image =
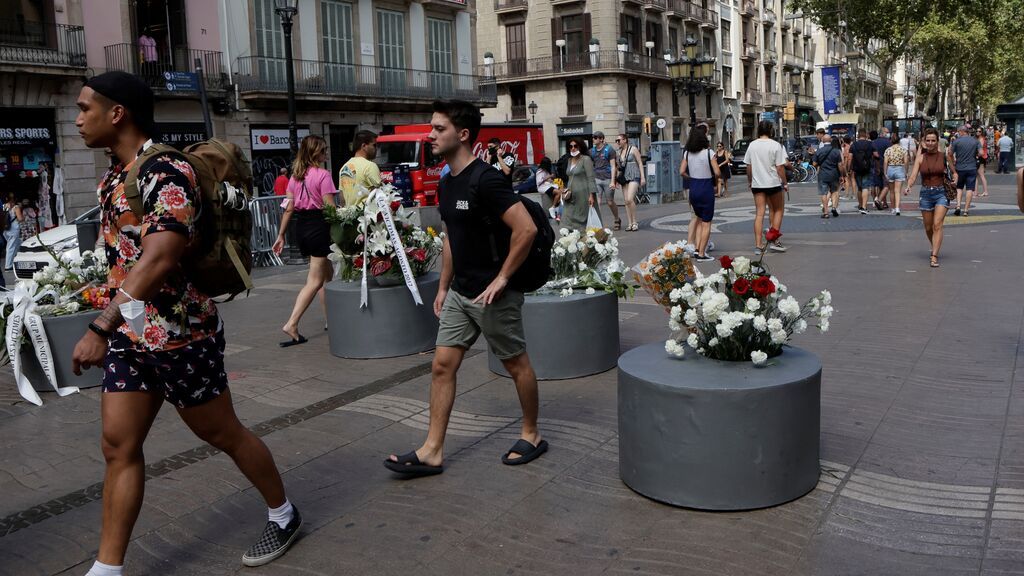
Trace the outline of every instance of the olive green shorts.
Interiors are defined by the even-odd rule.
[[[489,305],[475,304],[469,299],[452,289],[447,295],[441,313],[436,346],[470,348],[482,333],[497,358],[505,360],[517,357],[526,351],[526,346],[522,319],[523,293],[511,290],[505,290],[497,301]]]

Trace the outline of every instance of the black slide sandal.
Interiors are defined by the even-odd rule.
[[[389,458],[384,461],[384,466],[393,472],[411,477],[419,477],[439,474],[443,472],[443,466],[433,466],[424,464],[418,459],[415,450],[407,454],[399,456],[397,461],[394,461]]]
[[[308,341],[305,337],[300,334],[297,339],[294,338],[288,341],[284,341],[279,343],[280,348],[285,348],[306,343]]]
[[[537,458],[548,450],[548,444],[546,440],[542,440],[536,447],[525,439],[519,439],[502,457],[502,463],[508,465],[519,465],[529,463]],[[509,455],[514,452],[522,455],[517,458],[510,458]]]

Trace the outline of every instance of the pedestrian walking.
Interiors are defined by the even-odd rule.
[[[598,192],[598,202],[594,204],[600,214],[600,204],[606,204],[609,208],[613,218],[613,230],[621,230],[621,222],[614,196],[615,190],[613,184],[617,171],[616,160],[617,156],[612,146],[607,143],[603,132],[599,131],[593,134],[594,144],[590,152],[594,165],[595,178]]]
[[[873,149],[867,130],[861,129],[858,133],[858,138],[850,146],[851,165],[858,201],[858,211],[862,214],[867,214],[867,205],[871,190],[871,179],[870,175],[872,164]]]
[[[905,133],[903,137],[899,141],[900,146],[902,147],[907,154],[907,158],[908,166],[912,166],[917,152],[917,148],[916,135],[913,133]]]
[[[967,125],[963,125],[958,128],[956,138],[947,149],[947,154],[950,164],[955,164],[957,193],[954,215],[958,216],[963,215],[968,216],[973,195],[976,189],[977,173],[977,161],[979,146],[977,139],[970,135]]]
[[[433,155],[444,157],[453,170],[439,190],[440,212],[448,234],[444,237],[440,286],[432,308],[440,320],[432,371],[429,426],[426,441],[416,450],[400,456],[391,455],[383,463],[389,470],[408,476],[424,476],[443,472],[443,451],[446,432],[455,399],[457,373],[466,352],[482,333],[493,351],[514,380],[523,413],[520,438],[502,458],[504,464],[515,465],[531,462],[547,450],[548,444],[541,438],[537,425],[539,405],[537,381],[527,353],[522,318],[523,295],[510,280],[525,260],[538,230],[526,207],[512,191],[508,179],[473,156],[472,148],[480,129],[481,116],[478,108],[466,101],[434,101],[430,138]]]
[[[949,207],[949,201],[946,196],[943,182],[947,165],[953,168],[939,148],[939,133],[935,128],[929,127],[923,131],[922,148],[916,159],[907,182],[905,195],[909,195],[919,174],[922,179],[919,203],[925,233],[930,245],[930,267],[939,268],[938,258],[943,238],[944,219]],[[953,177],[956,178],[955,168]]]
[[[842,174],[843,157],[841,144],[838,137],[832,137],[826,146],[826,137],[822,131],[822,141],[812,157],[812,163],[817,168],[818,186],[818,192],[821,200],[822,212],[821,218],[826,219],[830,217],[829,205],[831,204],[831,217],[839,217],[838,207],[839,203],[839,184]]]
[[[289,179],[288,174],[288,170],[285,166],[279,169],[279,173],[274,182],[273,189],[275,196],[285,196]]]
[[[374,161],[377,155],[377,134],[366,130],[360,130],[354,136],[352,147],[354,154],[342,167],[339,171],[339,189],[345,206],[354,206],[371,191],[381,186],[381,177],[379,167]]]
[[[639,227],[637,219],[636,196],[640,188],[646,186],[646,180],[643,160],[638,149],[630,144],[625,134],[621,134],[614,140],[618,148],[618,154],[616,160],[618,170],[615,185],[622,190],[626,209],[628,224],[625,230],[630,231],[637,231]]]
[[[842,141],[841,186],[841,198],[851,200],[856,200],[855,184],[853,181],[853,176],[851,170],[851,154],[850,150],[853,140],[850,136],[843,136]]]
[[[547,197],[550,202],[550,206],[548,210],[550,218],[560,224],[561,218],[561,195],[562,191],[554,181],[555,177],[553,173],[554,168],[550,159],[545,156],[541,161],[535,174],[535,184],[539,192]]]
[[[25,216],[20,203],[16,200],[16,196],[14,192],[8,192],[7,199],[4,208],[8,224],[3,233],[6,247],[4,270],[8,271],[12,270],[14,260],[22,242],[21,233],[21,227],[24,220]]]
[[[880,132],[871,131],[873,154],[872,191],[875,201],[876,210],[886,210],[890,209],[885,197],[886,182],[883,167],[883,157],[885,152],[891,144],[891,140],[889,134],[889,130],[883,126]]]
[[[1008,174],[1013,146],[1013,140],[1008,134],[1002,134],[997,140],[997,146],[999,154],[998,158],[999,163],[998,166],[997,173]]]
[[[107,286],[113,298],[77,344],[72,359],[75,374],[94,366],[104,368],[101,402],[102,449],[106,465],[103,487],[101,535],[97,559],[86,576],[119,576],[132,531],[142,505],[146,474],[143,445],[164,400],[174,405],[181,419],[200,439],[228,455],[260,494],[268,508],[268,521],[258,541],[242,557],[243,564],[257,567],[281,556],[294,541],[302,522],[298,511],[287,499],[280,474],[266,445],[239,422],[234,410],[224,365],[225,342],[222,322],[213,299],[199,292],[182,267],[186,252],[199,227],[201,195],[196,171],[176,153],[158,153],[137,171],[144,215],[135,214],[124,191],[130,168],[151,144],[154,130],[152,90],[135,75],[117,71],[90,78],[78,95],[76,125],[88,148],[112,148],[116,161],[97,187],[102,210],[101,230],[110,269]]]
[[[755,249],[759,254],[766,248],[762,245],[763,235],[763,223],[766,207],[769,211],[770,229],[780,236],[785,204],[785,191],[789,191],[785,170],[788,163],[788,156],[783,145],[774,139],[774,123],[763,120],[758,123],[757,132],[758,138],[749,144],[744,160],[747,167],[747,175],[748,185],[754,197],[756,209],[756,213],[753,225],[755,238]],[[788,249],[776,238],[768,243],[767,248],[777,252],[784,252]]]
[[[987,179],[985,173],[989,157],[989,141],[986,136],[985,132],[982,128],[978,128],[976,132],[976,138],[978,141],[977,170],[977,178],[982,187],[982,192],[977,196],[984,197],[989,196],[987,184]]]
[[[897,216],[901,214],[900,210],[901,194],[903,186],[907,178],[907,167],[909,163],[909,154],[895,134],[893,134],[890,147],[883,153],[883,168],[886,174],[887,188],[883,193],[883,197],[887,194],[892,197],[893,203],[891,214]]]
[[[590,207],[594,206],[598,190],[594,174],[594,162],[587,153],[587,149],[582,138],[574,137],[567,142],[570,157],[567,164],[567,177],[561,197],[563,208],[561,226],[567,229],[586,233],[588,219]]]
[[[306,343],[307,339],[299,331],[299,321],[318,293],[326,316],[326,306],[323,286],[333,278],[333,265],[327,258],[331,250],[330,228],[323,211],[325,205],[335,206],[338,192],[328,171],[320,166],[326,162],[328,152],[327,143],[321,136],[310,135],[303,138],[292,167],[292,174],[286,191],[288,206],[282,217],[277,238],[273,246],[274,253],[280,254],[283,250],[286,232],[293,218],[295,219],[297,244],[301,255],[310,261],[306,282],[297,296],[291,315],[281,330],[290,338],[279,343],[282,348]]]
[[[728,197],[728,182],[731,177],[731,163],[732,159],[731,152],[727,150],[722,142],[719,142],[716,147],[715,159],[720,177],[716,181],[716,197],[724,198]]]
[[[720,168],[714,158],[706,132],[700,129],[691,129],[679,169],[681,176],[688,177],[689,199],[692,213],[689,229],[691,238],[688,243],[695,246],[696,260],[701,262],[714,260],[707,252],[715,206],[715,182],[720,176]]]

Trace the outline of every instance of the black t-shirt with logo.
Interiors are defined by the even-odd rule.
[[[442,181],[438,191],[440,215],[446,226],[454,270],[452,289],[467,298],[474,298],[484,291],[498,274],[509,252],[511,231],[500,218],[511,207],[520,202],[518,196],[513,193],[509,181],[503,173],[496,171],[481,159],[476,159],[456,175],[451,173]],[[475,203],[472,198],[470,183],[474,171],[480,171]],[[493,252],[491,245],[492,233],[495,242]],[[490,226],[485,223],[489,218]]]
[[[511,175],[515,168],[515,156],[508,152],[503,153],[499,152],[494,156],[494,162],[490,162],[491,155],[490,154],[490,150],[488,150],[488,160],[491,166],[511,180]],[[506,176],[502,169],[502,164],[504,164],[510,168],[510,172]]]

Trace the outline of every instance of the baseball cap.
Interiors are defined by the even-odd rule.
[[[123,107],[129,111],[136,126],[144,133],[154,139],[158,137],[154,119],[154,95],[149,86],[137,76],[123,71],[110,71],[87,79],[84,86],[88,87]]]

